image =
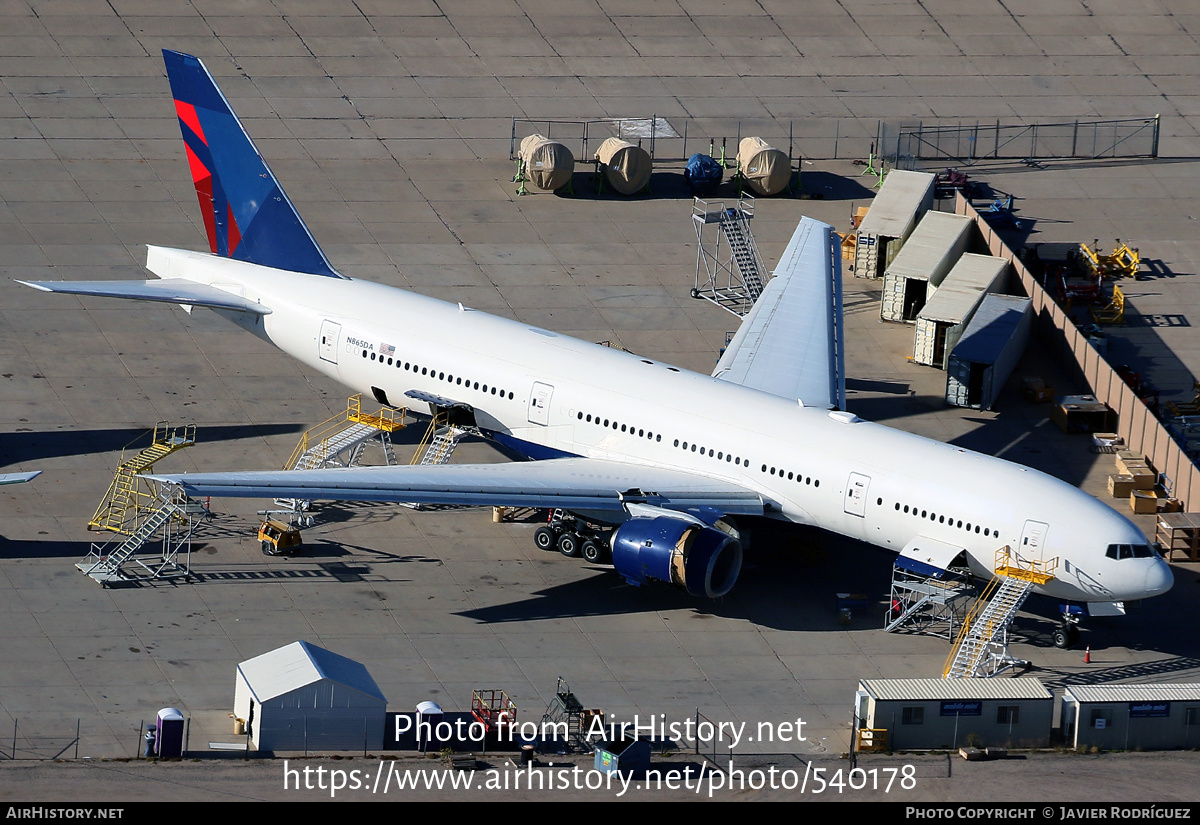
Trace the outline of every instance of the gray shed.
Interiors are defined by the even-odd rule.
[[[916,363],[945,369],[951,352],[986,295],[1003,289],[1009,263],[1004,259],[990,256],[964,253],[917,315],[914,337],[914,359]]]
[[[987,410],[991,409],[1026,347],[1032,322],[1031,299],[1013,296],[987,295],[948,358],[946,400],[949,405]]]
[[[930,211],[924,216],[899,253],[887,268],[884,279],[881,303],[881,316],[882,320],[913,322],[961,256],[968,248],[973,232],[974,221],[969,217]]]
[[[949,749],[967,746],[984,747],[1041,747],[1049,744],[1053,713],[1053,694],[1036,679],[1025,677],[1010,679],[884,679],[860,681],[856,697],[856,720],[858,729],[876,731],[875,742],[885,735],[888,750]]]
[[[387,701],[363,664],[303,641],[298,641],[241,663],[236,670],[234,715],[245,721],[255,747],[264,751],[297,750],[360,750],[382,747]]]
[[[1061,710],[1063,735],[1068,746],[1085,749],[1094,747],[1109,750],[1195,748],[1200,746],[1200,683],[1178,684],[1072,685],[1065,687]]]
[[[923,216],[933,206],[935,175],[927,173],[902,170],[889,171],[857,231],[853,272],[857,278],[879,278],[898,253]]]

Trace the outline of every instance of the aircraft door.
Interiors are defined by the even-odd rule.
[[[868,476],[858,473],[851,473],[848,480],[845,496],[844,507],[845,513],[865,518],[866,501],[870,480]]]
[[[340,324],[327,320],[323,320],[321,325],[319,347],[319,355],[321,359],[334,364],[338,364],[338,342],[340,338]]]
[[[549,422],[550,403],[553,392],[553,386],[535,381],[530,397],[527,418],[530,423],[547,426]]]
[[[1049,528],[1048,524],[1032,520],[1026,520],[1019,546],[1016,550],[1016,554],[1019,559],[1026,561],[1044,561],[1044,544]]]

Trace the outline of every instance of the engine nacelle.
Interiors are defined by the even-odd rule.
[[[625,522],[613,532],[611,542],[614,568],[631,584],[640,585],[649,580],[663,581],[684,588],[692,595],[718,598],[728,593],[736,583],[742,563],[742,547],[735,531],[728,532],[693,521],[667,516],[653,518],[636,517]]]

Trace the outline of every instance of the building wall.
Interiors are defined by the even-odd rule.
[[[941,700],[877,700],[871,699],[866,726],[887,731],[890,750],[951,749],[973,745],[979,747],[1044,747],[1049,745],[1053,708],[1053,699],[999,699],[969,700],[961,704],[979,707],[978,715],[943,715],[943,707],[950,704]],[[1008,721],[1000,722],[1000,707],[1017,708],[1015,721],[1008,715]]]
[[[1072,725],[1067,742],[1078,749],[1123,750],[1152,750],[1200,747],[1200,701],[1187,702],[1183,701],[1163,702],[1167,709],[1165,716],[1140,716],[1132,707],[1152,705],[1148,702],[1095,702],[1077,703],[1064,699],[1063,711],[1064,733],[1068,733],[1066,725]],[[1096,727],[1095,716],[1101,716],[1104,720],[1104,727]],[[1187,724],[1191,717],[1193,724]]]

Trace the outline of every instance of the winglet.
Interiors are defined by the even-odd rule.
[[[189,163],[212,253],[277,269],[340,278],[327,259],[249,137],[202,61],[194,56],[163,49],[163,55]]]

